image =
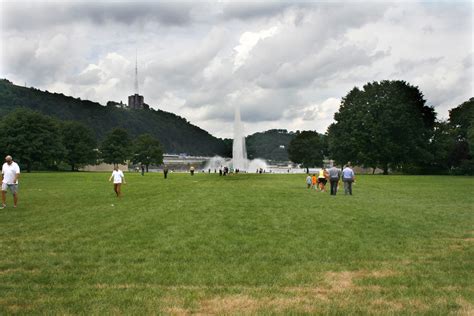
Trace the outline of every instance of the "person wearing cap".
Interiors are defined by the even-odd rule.
[[[18,200],[18,180],[20,173],[20,169],[17,163],[13,161],[12,157],[8,154],[5,158],[5,162],[2,167],[2,204],[0,209],[6,208],[6,194],[8,190],[13,194],[13,198],[14,208],[18,207],[17,206]]]

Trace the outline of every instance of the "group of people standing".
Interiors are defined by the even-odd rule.
[[[227,176],[229,173],[229,168],[226,166],[222,167],[222,165],[219,169],[219,175],[222,176]]]
[[[330,185],[330,195],[336,195],[341,178],[344,184],[344,191],[346,195],[352,195],[352,185],[355,180],[355,174],[352,168],[350,162],[341,169],[334,166],[328,169],[324,168],[324,167],[319,170],[318,177],[314,173],[311,177],[308,173],[306,180],[307,188],[317,190],[321,192],[326,192],[325,188],[329,179]]]

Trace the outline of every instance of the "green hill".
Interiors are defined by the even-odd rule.
[[[226,146],[223,140],[213,136],[206,131],[189,123],[186,119],[171,113],[159,110],[148,109],[140,110],[133,110],[118,108],[114,106],[104,106],[98,103],[71,97],[56,93],[18,86],[3,78],[0,82],[0,115],[4,115],[17,108],[22,107],[32,109],[61,120],[69,120],[82,122],[93,130],[100,141],[111,128],[120,127],[127,129],[132,138],[144,133],[148,133],[159,139],[166,153],[185,153],[193,155],[224,155],[226,151]]]
[[[273,129],[263,132],[259,132],[246,137],[246,145],[249,158],[261,158],[276,161],[289,161],[287,149],[291,141],[295,136],[294,132],[289,132],[284,129]]]

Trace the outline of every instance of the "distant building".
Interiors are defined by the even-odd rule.
[[[106,104],[107,108],[108,107],[125,108],[126,106],[127,105],[122,102],[123,101],[118,102],[112,101],[108,101]]]
[[[144,98],[143,96],[138,94],[135,94],[128,97],[128,107],[131,109],[143,109],[144,107]]]
[[[135,84],[134,82],[135,88],[135,94],[128,97],[128,108],[131,109],[144,109],[144,98],[143,96],[139,94],[138,83],[138,64],[137,59],[136,57],[135,77]]]

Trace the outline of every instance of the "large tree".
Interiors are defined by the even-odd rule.
[[[397,168],[404,165],[420,163],[432,159],[429,149],[429,145],[433,132],[436,115],[433,108],[425,105],[426,102],[418,88],[410,85],[403,81],[380,81],[366,84],[363,89],[353,88],[343,99],[339,110],[334,117],[335,121],[328,129],[329,143],[332,157],[342,164],[348,161],[374,168],[379,167],[384,170],[384,174],[388,173],[389,168]]]
[[[454,145],[451,153],[449,156],[452,168],[459,168],[460,173],[474,173],[474,168],[473,155],[472,153],[474,145],[473,141],[474,127],[474,98],[469,98],[471,99],[454,108],[449,111],[449,126],[450,124]]]
[[[473,98],[450,110],[449,120],[437,122],[435,124],[433,136],[430,142],[429,149],[434,158],[430,161],[427,161],[414,171],[426,173],[459,173],[463,174],[470,173],[474,173],[474,168],[472,148],[474,132],[474,98]]]
[[[149,134],[141,134],[136,140],[134,144],[134,150],[133,163],[141,163],[145,165],[147,173],[150,164],[154,164],[158,165],[163,162],[163,154],[160,142],[151,135]]]
[[[102,142],[100,150],[102,159],[105,163],[116,164],[122,164],[126,162],[132,155],[132,146],[130,138],[126,129],[120,128],[114,128],[106,134],[106,136]]]
[[[26,167],[27,172],[31,171],[33,164],[49,167],[58,164],[64,153],[64,149],[61,140],[58,121],[34,111],[20,108],[5,116],[0,123],[0,147],[3,154],[10,154],[16,160]]]
[[[464,102],[458,106],[454,108],[449,111],[449,122],[457,129],[456,133],[457,133],[459,139],[463,140],[467,139],[468,133],[469,128],[474,124],[474,98],[470,98],[469,100]]]
[[[474,156],[474,124],[473,124],[469,127],[467,136],[471,158],[471,160]]]
[[[64,161],[70,165],[72,171],[75,171],[78,165],[89,164],[95,164],[97,159],[96,142],[95,137],[91,129],[81,123],[69,121],[71,122],[64,122],[61,126],[61,131],[62,141],[65,148],[65,152]]]
[[[456,141],[453,130],[449,122],[446,121],[436,122],[432,139],[430,145],[430,151],[434,157],[431,161],[427,161],[423,167],[427,172],[431,173],[435,173],[440,172],[445,173],[449,171],[456,163],[455,153]]]
[[[310,167],[321,166],[326,155],[328,149],[326,136],[318,133],[314,131],[303,131],[301,132],[297,132],[295,138],[291,141],[289,145],[288,150],[289,159],[296,163],[301,163],[305,167]]]

